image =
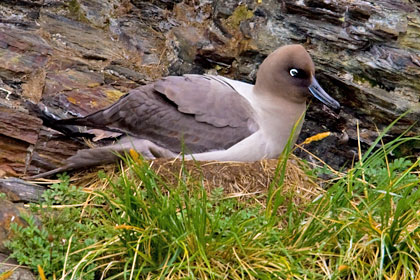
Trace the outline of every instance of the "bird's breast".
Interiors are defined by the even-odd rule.
[[[283,150],[290,137],[292,137],[292,142],[295,142],[300,132],[302,126],[306,104],[286,103],[282,103],[281,106],[273,106],[273,104],[268,104],[265,106],[260,106],[257,112],[257,121],[260,128],[260,132],[263,137],[265,144],[266,153],[269,157],[274,158],[279,156]],[[291,135],[293,130],[295,134]]]

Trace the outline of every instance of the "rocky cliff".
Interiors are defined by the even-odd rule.
[[[325,89],[344,106],[339,112],[333,112],[316,101],[310,105],[301,139],[324,130],[336,133],[322,142],[309,145],[308,149],[337,167],[352,159],[356,150],[356,123],[360,122],[362,143],[370,143],[377,133],[376,127],[381,129],[407,110],[412,110],[392,131],[395,136],[414,123],[412,133],[420,133],[420,124],[414,124],[420,115],[420,23],[419,2],[400,0],[367,1],[361,0],[258,0],[248,1],[214,0],[186,0],[182,1],[160,0],[149,1],[125,0],[0,0],[0,176],[32,174],[54,167],[85,144],[63,135],[43,125],[39,118],[29,113],[25,104],[29,101],[42,103],[52,112],[63,117],[81,116],[109,105],[129,90],[165,75],[177,75],[187,73],[216,73],[252,83],[260,63],[266,55],[281,45],[293,43],[302,43],[312,55],[316,65],[318,79]]]

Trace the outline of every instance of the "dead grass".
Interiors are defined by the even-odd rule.
[[[195,182],[185,182],[188,183],[197,183],[199,180],[210,194],[213,189],[222,187],[224,191],[226,198],[234,197],[249,201],[250,197],[263,207],[266,206],[265,196],[270,184],[275,178],[277,164],[278,160],[271,159],[247,163],[239,162],[200,162],[188,161],[184,162],[184,167],[190,176],[187,176],[186,180],[195,180]],[[321,179],[308,176],[302,168],[304,164],[301,159],[293,155],[288,159],[285,182],[282,191],[287,199],[291,199],[294,205],[305,205],[312,200],[325,192],[320,183]],[[72,177],[72,183],[89,192],[107,189],[107,182],[99,178],[96,171],[103,170],[109,178],[115,178],[121,175],[115,165],[107,165],[90,170],[74,173]],[[153,171],[163,179],[168,186],[176,186],[181,175],[182,169],[182,160],[157,159],[147,161]],[[56,180],[45,180],[50,183],[56,182]]]

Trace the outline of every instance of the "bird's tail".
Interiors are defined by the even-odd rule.
[[[61,172],[80,169],[83,168],[87,168],[103,164],[111,163],[116,161],[119,157],[118,153],[122,151],[117,150],[115,145],[113,146],[108,146],[90,149],[84,149],[80,150],[74,155],[66,159],[63,166],[43,173],[28,177],[27,179],[45,178]]]
[[[78,137],[91,138],[95,135],[89,133],[83,132],[79,126],[83,126],[83,122],[79,120],[84,119],[78,117],[74,118],[64,119],[57,114],[54,113],[49,110],[48,107],[41,103],[36,104],[29,101],[25,103],[27,110],[39,117],[43,121],[43,125],[47,127],[51,128],[71,137]]]
[[[132,139],[127,137],[115,144],[96,148],[79,150],[76,154],[66,159],[63,166],[28,178],[31,179],[48,177],[57,173],[65,171],[91,167],[103,164],[111,163],[115,161],[133,150],[142,155],[142,157],[146,159],[165,158],[175,158],[177,155],[167,149],[161,147],[148,140],[140,139]]]

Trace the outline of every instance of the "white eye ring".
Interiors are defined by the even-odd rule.
[[[297,76],[299,71],[298,70],[293,68],[292,70],[291,68],[289,72],[292,77],[293,77]]]

